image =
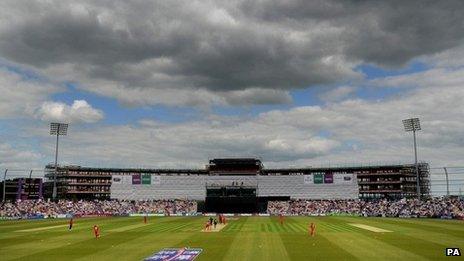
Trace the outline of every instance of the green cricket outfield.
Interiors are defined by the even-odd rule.
[[[282,226],[277,217],[242,217],[230,220],[221,231],[205,233],[201,231],[208,217],[150,217],[145,225],[141,217],[112,217],[108,218],[86,218],[76,219],[72,230],[68,231],[68,219],[40,220],[0,221],[0,260],[141,260],[164,248],[180,248],[185,247],[202,248],[203,251],[196,260],[385,260],[444,260],[451,258],[445,256],[445,247],[458,247],[464,251],[464,221],[449,220],[380,218],[342,217],[287,217]],[[100,227],[101,236],[98,240],[93,237],[92,227],[95,223]],[[316,224],[316,235],[312,237],[308,235],[308,226],[312,221]]]

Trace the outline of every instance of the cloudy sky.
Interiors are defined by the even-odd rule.
[[[413,161],[412,136],[402,130],[401,119],[419,116],[423,129],[418,135],[419,159],[437,167],[464,165],[464,17],[464,1],[206,1],[76,1],[52,0],[36,1],[6,0],[0,2],[0,168],[40,168],[54,160],[54,138],[48,135],[48,124],[53,121],[70,122],[69,135],[62,138],[60,162],[86,166],[165,167],[202,167],[209,158],[231,156],[258,156],[269,166],[312,166],[354,163],[407,163]]]

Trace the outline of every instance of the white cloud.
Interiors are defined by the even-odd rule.
[[[422,57],[423,58],[419,59],[428,64],[439,67],[446,67],[450,68],[455,67],[460,67],[464,65],[464,46],[462,45],[457,47],[443,51],[434,55]]]
[[[103,96],[110,96],[115,98],[125,105],[130,107],[147,106],[160,104],[173,106],[209,107],[213,105],[220,106],[245,106],[257,104],[286,104],[292,101],[290,94],[286,91],[257,88],[253,88],[241,90],[213,92],[203,89],[192,90],[172,89],[159,89],[135,88],[127,89],[122,86],[118,86],[116,82],[98,81],[98,88],[92,88],[93,91]],[[93,87],[90,81],[87,86]]]
[[[341,86],[336,88],[335,88],[328,91],[320,94],[319,97],[322,100],[328,102],[332,102],[339,101],[348,97],[356,91],[356,88],[353,86]]]
[[[18,73],[10,71],[3,67],[0,67],[0,119],[5,119],[30,117],[39,106],[43,102],[53,93],[60,91],[60,87],[45,82],[37,79],[28,79],[23,77]]]
[[[413,116],[421,117],[423,129],[419,134],[419,158],[437,164],[462,163],[463,156],[464,81],[462,33],[462,24],[456,22],[462,15],[462,2],[457,1],[451,4],[429,3],[418,11],[416,3],[406,3],[398,13],[395,4],[333,1],[308,3],[303,2],[243,1],[222,3],[153,1],[135,4],[122,1],[109,5],[105,3],[59,1],[37,2],[8,1],[0,5],[0,59],[37,72],[59,82],[73,81],[78,88],[116,99],[125,105],[134,106],[158,105],[181,106],[242,105],[291,103],[289,91],[314,86],[334,86],[341,82],[350,85],[337,87],[318,96],[328,103],[318,106],[304,106],[286,110],[274,110],[252,117],[214,117],[173,124],[156,122],[146,119],[134,125],[76,127],[63,142],[63,161],[91,165],[203,165],[209,157],[226,156],[261,156],[270,166],[309,165],[331,162],[412,161],[411,136],[402,130],[401,119]],[[50,101],[50,95],[61,90],[58,86],[1,68],[0,73],[0,119],[28,117],[49,121],[97,122],[104,117],[103,112],[84,101],[75,101],[70,105],[57,101]],[[379,88],[399,87],[397,96],[371,101],[354,98],[354,80],[363,80],[356,66],[367,63],[400,68],[412,60],[426,61],[432,68],[427,71],[360,82],[364,86]],[[53,144],[48,142],[43,144],[47,150],[53,150]],[[16,152],[14,148],[4,146],[2,150]],[[30,17],[31,10],[42,15]],[[19,153],[34,160],[40,158]]]
[[[48,121],[71,122],[80,122],[91,123],[99,121],[105,117],[102,111],[94,108],[84,100],[75,100],[72,105],[68,105],[64,103],[58,102],[52,102],[48,101],[43,103],[36,113],[36,117],[40,118],[41,120]]]
[[[23,168],[25,167],[30,169],[38,167],[44,167],[39,164],[42,157],[42,154],[29,150],[21,150],[17,149],[6,143],[0,143],[0,168],[11,168],[9,169]]]
[[[209,158],[227,156],[260,156],[268,166],[305,166],[332,163],[404,163],[413,161],[411,134],[404,132],[401,120],[413,116],[421,117],[423,131],[418,133],[419,159],[439,166],[461,164],[464,157],[464,123],[461,119],[464,115],[464,78],[458,76],[464,72],[463,68],[459,71],[435,70],[424,72],[420,75],[402,76],[385,79],[384,83],[388,85],[389,81],[398,82],[398,78],[419,87],[409,92],[407,96],[396,96],[381,100],[372,101],[353,99],[330,103],[323,106],[304,106],[286,110],[275,110],[262,113],[255,117],[228,117],[216,115],[205,119],[174,124],[156,122],[146,119],[135,125],[109,126],[96,129],[85,129],[71,133],[63,143],[63,158],[68,162],[85,165],[128,166],[192,166],[201,167]],[[448,84],[442,85],[432,84],[426,76],[431,75],[448,80]]]
[[[27,1],[9,0],[0,2],[0,57],[19,66],[27,66],[52,79],[74,82],[78,88],[116,99],[132,106],[158,105],[183,106],[237,105],[285,103],[290,101],[288,92],[315,86],[335,85],[361,79],[363,75],[356,69],[363,64],[373,64],[397,69],[416,59],[422,59],[439,54],[442,59],[452,56],[447,51],[462,48],[464,34],[461,19],[464,8],[462,1],[403,1],[400,13],[395,2],[349,1],[334,0],[320,1],[250,1],[246,0],[230,1],[165,1],[155,0],[139,2],[125,1]]]
[[[76,163],[95,165],[140,166],[140,165],[157,166],[182,166],[191,165],[202,166],[208,158],[226,156],[258,156],[278,161],[301,158],[309,158],[328,153],[339,145],[337,141],[317,136],[316,134],[290,126],[273,127],[269,122],[250,121],[239,118],[224,117],[219,119],[177,124],[161,124],[145,120],[139,125],[111,126],[90,130],[73,131],[62,143],[63,153],[63,160]]]

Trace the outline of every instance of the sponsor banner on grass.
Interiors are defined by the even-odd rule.
[[[333,216],[350,217],[361,216],[358,214],[346,213],[332,212],[330,213],[328,213],[327,216]]]
[[[165,248],[149,257],[145,258],[144,261],[162,261],[166,260],[175,261],[181,260],[188,261],[194,260],[197,256],[199,256],[203,249],[199,248]]]
[[[0,216],[0,220],[17,220],[21,218],[19,217],[6,217]]]
[[[185,216],[200,216],[203,214],[199,212],[195,212],[197,213],[186,213]]]
[[[108,217],[113,216],[112,214],[75,214],[75,217]]]
[[[59,214],[55,216],[57,217],[55,218],[70,218],[73,216],[70,214]]]
[[[239,214],[239,216],[252,216],[252,214],[248,213],[243,213]]]
[[[266,213],[259,213],[258,216],[270,216],[270,214]]]
[[[45,216],[42,214],[34,214],[36,215],[31,215],[24,217],[27,219],[43,219]]]
[[[326,214],[322,214],[324,213],[320,214],[309,214],[305,216],[326,216]],[[297,214],[297,216],[298,216],[298,215]]]
[[[141,217],[145,216],[152,217],[162,217],[166,215],[163,213],[149,213],[145,214],[141,213],[133,213],[128,215],[131,217]]]

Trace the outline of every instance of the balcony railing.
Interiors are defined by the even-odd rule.
[[[359,190],[359,193],[401,193],[403,192],[400,188],[399,190],[397,189],[379,189],[375,190]]]
[[[396,180],[398,181],[358,181],[358,184],[361,185],[378,184],[400,184],[404,181]]]
[[[110,191],[93,191],[77,190],[69,190],[65,193],[72,194],[110,194]]]

